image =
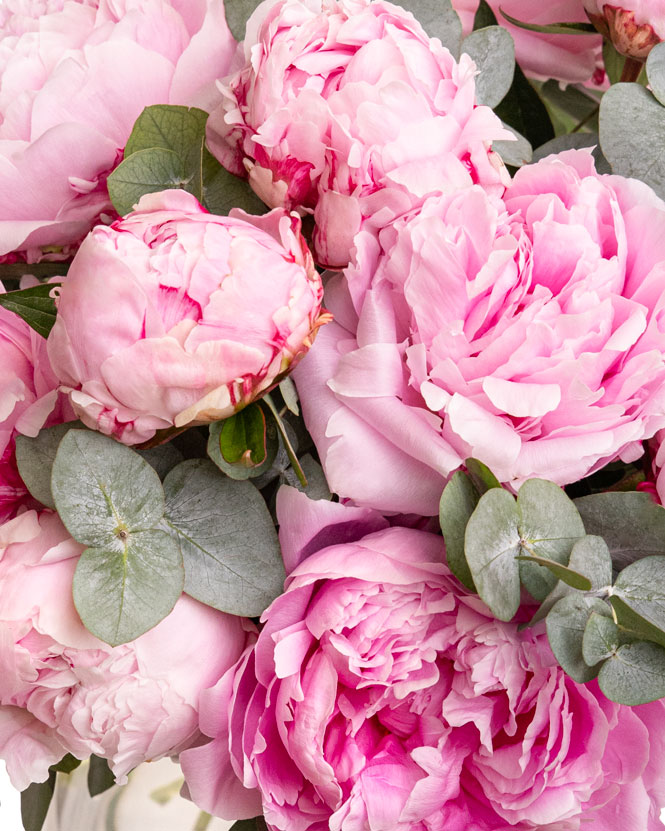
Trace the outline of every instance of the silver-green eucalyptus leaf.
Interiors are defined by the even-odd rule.
[[[477,104],[496,107],[509,91],[513,80],[515,64],[515,49],[513,39],[506,29],[499,26],[488,26],[490,27],[475,30],[465,38],[462,44],[462,52],[468,54],[474,61],[480,73],[475,78]]]

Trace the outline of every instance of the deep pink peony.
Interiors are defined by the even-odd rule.
[[[442,538],[423,531],[391,526],[372,511],[310,500],[292,489],[282,488],[277,500],[288,575],[286,590],[262,616],[263,627],[257,641],[215,687],[201,695],[201,728],[213,742],[180,755],[190,795],[203,809],[228,818],[256,815],[262,805],[272,831],[553,831],[616,831],[621,828],[650,831],[664,828],[657,815],[665,799],[664,773],[663,701],[632,708],[608,702],[593,683],[583,686],[566,676],[553,659],[543,627],[519,632],[517,624],[497,622],[478,598],[467,594],[446,569]]]
[[[514,18],[526,23],[544,25],[561,22],[588,22],[581,0],[488,0],[499,24],[507,29],[515,40],[516,59],[525,73],[531,77],[542,80],[552,78],[568,83],[602,82],[604,75],[602,56],[602,39],[591,35],[547,35],[526,30],[510,24],[501,14],[501,9]],[[451,0],[462,21],[465,35],[472,30],[475,15],[479,5],[479,0]]]
[[[10,518],[25,501],[28,494],[17,472],[14,454],[14,439],[17,434],[35,436],[42,426],[69,421],[75,417],[65,397],[58,393],[57,388],[59,383],[51,368],[47,353],[45,340],[16,315],[0,307],[0,523]],[[5,292],[0,282],[0,294]]]
[[[210,109],[216,99],[214,80],[227,71],[236,45],[226,25],[222,0],[6,0],[0,6],[0,256],[19,250],[31,262],[44,254],[76,244],[104,213],[113,213],[106,188],[106,178],[121,157],[134,122],[147,104],[179,104]]]
[[[172,190],[142,197],[137,210],[110,227],[98,226],[83,243],[62,286],[56,322],[47,341],[53,368],[69,392],[74,409],[85,424],[131,445],[146,441],[160,429],[199,424],[226,417],[278,383],[309,347],[318,326],[328,318],[320,309],[322,285],[300,231],[300,219],[279,209],[259,218],[236,212],[230,217],[211,216],[188,192]]]
[[[93,753],[109,760],[118,779],[141,762],[174,753],[198,738],[198,698],[200,690],[215,682],[238,658],[246,644],[248,623],[242,619],[218,612],[183,595],[166,619],[134,642],[113,648],[95,638],[82,625],[72,601],[72,577],[83,547],[70,538],[57,515],[49,511],[29,511],[0,527],[0,758],[4,759],[13,784],[20,789],[47,778],[48,767],[68,752],[81,759]]]
[[[590,152],[569,151],[521,169],[501,202],[476,188],[428,201],[422,210],[382,231],[379,245],[371,235],[360,233],[355,260],[346,273],[346,284],[332,285],[326,301],[336,318],[296,377],[306,422],[316,442],[332,489],[359,504],[387,511],[435,514],[446,477],[469,455],[491,466],[500,480],[517,488],[526,478],[541,477],[562,485],[577,481],[614,459],[635,460],[643,453],[642,442],[665,426],[665,204],[642,182],[596,173]]]
[[[589,18],[600,32],[611,41],[619,53],[638,60],[645,60],[652,48],[665,38],[665,0],[617,0],[610,3],[599,0],[581,0]]]
[[[347,264],[355,232],[367,218],[379,227],[421,202],[427,194],[468,186],[476,181],[501,193],[508,179],[502,161],[489,149],[493,139],[512,138],[489,108],[475,106],[475,66],[467,55],[458,64],[437,39],[430,39],[408,11],[385,1],[341,0],[305,2],[301,0],[269,0],[261,4],[248,22],[243,65],[220,85],[224,98],[207,123],[210,149],[229,170],[241,176],[247,167],[251,186],[268,205],[313,211],[316,224],[314,239],[317,261],[336,268]]]

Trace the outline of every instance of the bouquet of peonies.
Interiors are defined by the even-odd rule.
[[[141,763],[171,756],[181,766],[183,795],[202,813],[197,830],[216,816],[250,831],[659,831],[665,798],[665,43],[663,0],[504,0],[262,0],[100,0],[3,0],[0,13],[0,756],[21,796],[25,831],[40,831],[59,781],[84,763],[91,797],[124,783]]]

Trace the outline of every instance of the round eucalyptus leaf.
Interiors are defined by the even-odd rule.
[[[646,61],[646,70],[649,84],[654,95],[661,104],[665,106],[665,43],[660,43],[653,47]]]
[[[618,625],[611,618],[593,611],[589,616],[583,637],[582,652],[585,663],[590,667],[594,667],[600,662],[611,656],[619,647],[621,642]]]
[[[184,162],[176,152],[162,147],[156,147],[138,151],[121,162],[109,176],[107,182],[109,196],[117,212],[122,216],[130,213],[143,195],[171,188],[182,188],[189,190],[191,180],[187,174]]]
[[[123,551],[126,535],[156,527],[162,519],[164,508],[164,495],[159,477],[153,468],[135,452],[124,445],[97,432],[77,429],[68,432],[60,442],[52,469],[51,486],[55,504],[60,517],[70,533],[78,541],[86,545]]]
[[[15,440],[17,466],[22,479],[33,497],[46,506],[55,509],[55,505],[51,489],[51,473],[58,447],[63,437],[72,429],[85,429],[80,422],[68,422],[41,430],[36,437],[30,437],[18,435]]]
[[[450,0],[399,0],[399,5],[411,12],[421,25],[429,37],[438,38],[444,47],[448,49],[456,60],[459,59],[462,28],[460,19],[453,7]]]
[[[480,496],[476,488],[468,475],[458,470],[451,478],[445,487],[440,500],[439,511],[439,519],[446,546],[446,557],[449,568],[458,579],[472,591],[476,591],[472,575],[467,562],[464,549],[466,528],[469,520],[479,502]]]
[[[553,653],[563,670],[578,683],[585,683],[598,675],[598,667],[590,667],[583,658],[583,638],[589,617],[594,612],[603,616],[612,615],[609,606],[600,599],[586,596],[576,592],[557,601],[546,617],[546,628],[549,642]]]
[[[508,92],[512,84],[515,66],[515,49],[513,39],[507,30],[499,26],[490,26],[474,31],[465,38],[462,44],[462,52],[466,53],[475,61],[479,74],[476,78],[476,97],[478,105],[485,105],[492,108],[498,105]]]
[[[638,560],[621,571],[616,580],[611,593],[620,599],[634,612],[652,625],[665,632],[665,556],[655,555]]]
[[[603,663],[598,676],[598,682],[601,690],[609,699],[618,703],[633,706],[650,702],[665,697],[665,648],[651,642],[637,642],[622,646],[609,658]]]

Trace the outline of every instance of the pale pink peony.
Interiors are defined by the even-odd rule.
[[[0,307],[0,523],[12,517],[29,496],[17,472],[14,454],[14,440],[17,433],[34,437],[43,426],[71,420],[75,417],[65,397],[57,392],[59,382],[51,368],[46,349],[46,341],[15,314]],[[5,292],[0,282],[0,294]]]
[[[313,211],[316,224],[314,239],[317,260],[333,268],[347,265],[355,232],[367,218],[379,227],[423,201],[425,195],[479,183],[501,193],[508,179],[503,163],[489,148],[494,139],[512,138],[489,108],[475,106],[475,64],[465,55],[458,65],[437,39],[430,39],[410,13],[388,2],[360,0],[266,0],[248,21],[243,64],[219,85],[224,98],[208,121],[208,140],[212,151],[230,171],[242,176],[247,168],[251,186],[268,205]]]
[[[569,151],[521,169],[501,202],[476,188],[428,201],[422,209],[381,232],[379,244],[372,235],[360,233],[354,263],[330,290],[325,301],[337,319],[322,335],[307,363],[296,374],[304,415],[333,490],[359,504],[387,511],[435,514],[446,477],[469,456],[479,458],[492,468],[501,481],[517,488],[526,478],[541,477],[563,485],[577,481],[617,458],[632,462],[643,453],[642,443],[665,424],[665,204],[642,182],[596,173],[590,152]]]
[[[198,738],[198,692],[214,683],[239,657],[247,641],[247,621],[217,611],[183,595],[167,618],[134,642],[112,648],[89,633],[81,623],[72,601],[72,577],[83,547],[70,538],[56,513],[29,511],[0,527],[0,758],[4,759],[13,784],[20,789],[47,778],[49,766],[69,752],[81,759],[93,753],[108,760],[119,779],[139,763],[176,752]]]
[[[98,226],[83,243],[61,288],[57,318],[48,340],[48,351],[55,371],[69,393],[74,410],[86,425],[132,445],[152,438],[157,430],[203,423],[227,417],[278,383],[309,347],[319,325],[328,318],[320,309],[322,285],[302,236],[298,217],[278,209],[262,217],[251,217],[239,211],[225,218],[208,214],[189,193],[171,190],[142,197],[137,210],[110,227]]]
[[[611,41],[618,52],[628,57],[640,60],[645,60],[652,48],[665,38],[665,0],[620,0],[610,3],[599,0],[581,0],[589,18],[600,32]]]
[[[177,104],[210,109],[217,97],[213,81],[227,71],[236,45],[225,22],[223,0],[4,0],[0,7],[0,256],[18,250],[31,262],[47,253],[76,244],[104,214],[113,213],[106,187],[106,177],[119,161],[135,120],[146,105]]]
[[[508,30],[514,39],[517,61],[528,76],[541,80],[553,78],[566,83],[584,83],[592,81],[602,83],[604,76],[602,57],[602,38],[591,35],[569,35],[555,34],[549,35],[529,31],[511,24],[501,15],[500,8],[512,17],[525,23],[541,25],[564,22],[587,22],[582,0],[487,0],[498,22]],[[471,31],[480,0],[452,0],[452,4],[460,17],[466,35]]]
[[[201,699],[201,727],[212,743],[182,753],[181,760],[190,794],[202,809],[227,818],[250,817],[262,810],[272,831],[538,831],[616,831],[621,828],[649,831],[665,828],[658,819],[659,807],[665,802],[663,701],[632,708],[607,701],[594,683],[583,686],[566,676],[553,658],[543,626],[519,632],[517,624],[497,622],[481,601],[464,590],[446,568],[442,538],[420,530],[393,527],[372,511],[311,500],[292,489],[283,488],[277,497],[281,539],[290,573],[285,591],[262,616],[263,628],[255,645]]]

